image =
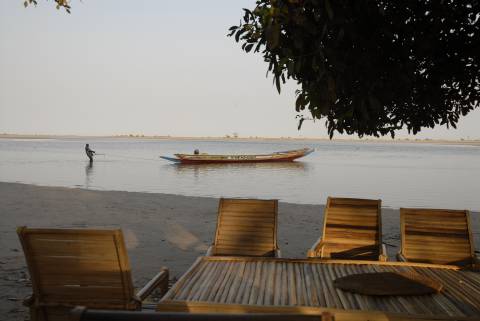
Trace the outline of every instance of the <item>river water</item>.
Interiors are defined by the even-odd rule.
[[[287,202],[307,204],[324,204],[327,196],[338,196],[382,199],[382,206],[395,208],[404,207],[423,207],[480,210],[480,146],[377,142],[274,140],[208,140],[162,139],[78,138],[72,139],[0,139],[0,181],[25,183],[50,186],[76,187],[100,190],[117,190],[177,194],[190,196],[275,198]],[[253,154],[295,149],[305,147],[316,148],[314,153],[293,163],[210,165],[179,165],[160,159],[160,155],[171,155],[175,153],[191,153],[195,149],[214,154]],[[88,142],[99,154],[91,167],[84,152],[84,145]]]

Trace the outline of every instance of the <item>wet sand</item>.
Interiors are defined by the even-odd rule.
[[[16,234],[16,227],[23,225],[35,227],[106,228],[121,228],[125,235],[135,286],[141,287],[163,266],[169,267],[173,281],[181,276],[199,255],[203,255],[213,239],[215,228],[218,202],[217,198],[189,197],[176,195],[111,191],[97,191],[56,187],[45,187],[22,184],[0,182],[0,320],[24,320],[28,318],[28,309],[22,306],[22,300],[31,293],[27,270],[21,247]],[[323,217],[323,205],[302,205],[286,203],[279,203],[279,246],[284,257],[305,257],[306,251],[320,236]],[[399,219],[398,210],[384,208],[382,212],[383,228],[383,238],[392,259],[398,250],[399,240]],[[477,249],[480,249],[480,213],[472,213],[473,231]]]

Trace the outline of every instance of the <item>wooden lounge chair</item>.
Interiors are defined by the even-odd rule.
[[[478,267],[479,261],[475,254],[471,228],[468,210],[424,209],[400,208],[400,213],[401,235],[401,249],[397,256],[399,261],[419,262],[465,266],[471,265]]]
[[[307,257],[314,257],[340,259],[375,260],[386,261],[387,257],[386,249],[381,239],[381,200],[358,199],[348,198],[337,198],[329,197],[325,208],[324,217],[324,224],[322,237],[317,241],[307,253]]]
[[[278,200],[236,199],[227,199],[221,198],[219,204],[217,225],[214,243],[207,252],[207,255],[224,256],[258,256],[277,257],[281,255],[277,245],[277,224]]]
[[[23,248],[32,283],[33,295],[23,303],[30,307],[31,321],[68,320],[69,310],[75,306],[80,305],[98,309],[112,309],[137,310],[141,308],[142,301],[148,297],[154,289],[159,288],[164,294],[168,287],[168,269],[164,268],[143,288],[135,296],[130,267],[122,232],[118,230],[57,229],[32,229],[25,227],[18,227],[17,231]]]

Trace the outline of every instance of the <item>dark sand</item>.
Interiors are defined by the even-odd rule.
[[[0,182],[0,320],[21,320],[28,319],[28,309],[22,306],[22,300],[31,293],[26,265],[21,247],[16,234],[16,226],[26,225],[30,227],[121,228],[125,234],[135,285],[140,288],[156,273],[161,266],[168,266],[174,279],[180,277],[194,261],[196,257],[204,254],[214,235],[218,202],[215,198],[188,197],[175,195],[110,191],[96,191],[77,189],[44,187],[21,184]],[[306,251],[320,236],[323,217],[323,205],[303,205],[280,203],[279,210],[279,245],[283,257],[305,257]],[[392,260],[399,246],[399,221],[398,210],[384,208],[382,212],[383,228],[383,239]],[[480,248],[480,227],[479,213],[471,213],[477,250]]]

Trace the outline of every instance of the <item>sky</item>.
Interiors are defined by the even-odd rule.
[[[170,136],[223,136],[235,133],[243,137],[255,136],[272,137],[327,137],[324,121],[306,121],[298,132],[294,108],[296,83],[288,83],[279,96],[270,78],[265,77],[267,65],[259,54],[245,54],[232,38],[225,37],[229,27],[237,23],[242,16],[242,8],[253,8],[255,1],[248,0],[170,1],[146,0],[72,0],[72,15],[56,10],[53,1],[40,0],[37,7],[23,8],[23,0],[0,1],[0,133],[74,135],[111,135],[134,134]],[[442,128],[422,132],[417,138],[450,139],[480,139],[480,108],[460,120],[457,130]],[[404,131],[398,137],[409,137]]]

